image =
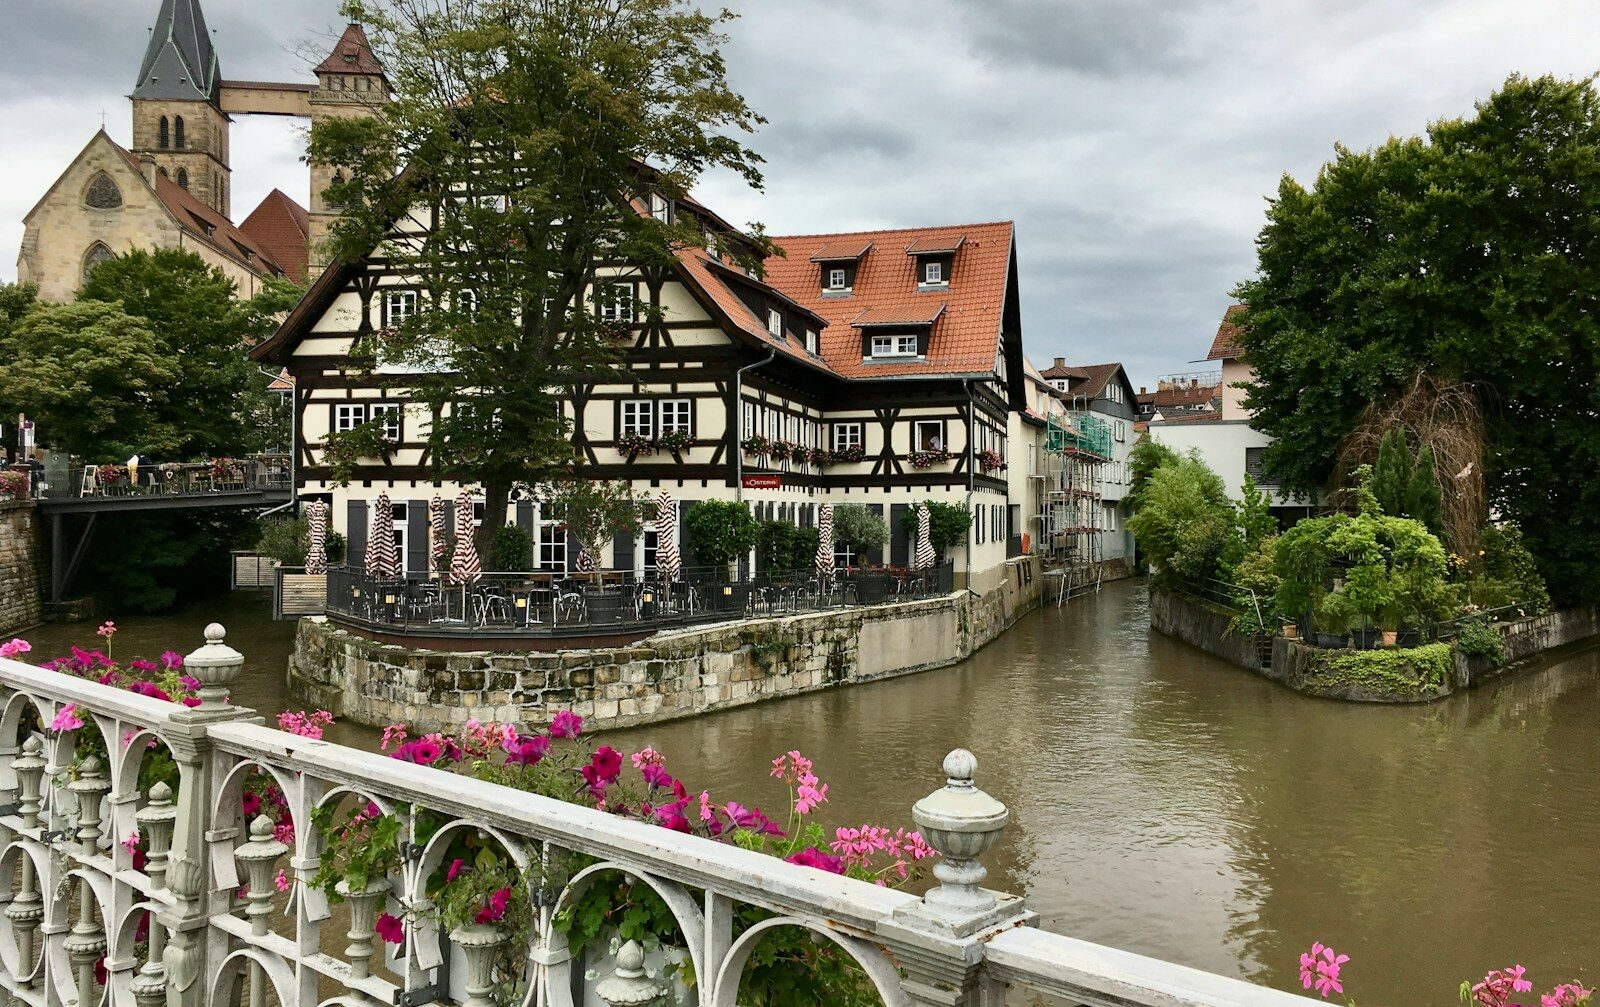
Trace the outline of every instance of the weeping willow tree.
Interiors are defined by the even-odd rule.
[[[1420,374],[1401,391],[1366,408],[1352,432],[1341,442],[1329,487],[1329,496],[1339,500],[1354,485],[1357,468],[1373,465],[1373,489],[1385,512],[1431,524],[1451,551],[1464,556],[1475,550],[1478,534],[1488,518],[1483,465],[1487,446],[1484,418],[1475,389],[1460,383],[1444,383]]]
[[[577,385],[622,379],[633,306],[595,304],[596,279],[675,268],[677,250],[713,241],[732,256],[755,262],[765,242],[722,227],[709,237],[694,214],[655,213],[656,201],[681,199],[704,171],[721,168],[759,189],[761,160],[741,139],[762,121],[728,84],[721,50],[727,12],[706,13],[689,0],[373,0],[346,3],[345,14],[363,23],[392,86],[390,100],[372,114],[318,121],[308,145],[311,161],[342,166],[325,196],[346,209],[332,232],[329,252],[351,262],[377,253],[394,273],[417,278],[423,290],[416,314],[366,340],[356,357],[368,366],[400,364],[410,399],[431,406],[430,456],[441,475],[485,488],[484,537],[504,523],[510,488],[555,479],[574,460],[565,408]]]

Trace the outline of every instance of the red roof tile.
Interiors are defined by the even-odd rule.
[[[851,323],[852,327],[899,326],[926,326],[934,324],[942,315],[946,309],[946,301],[888,307],[870,307],[862,311]]]
[[[259,245],[267,249],[288,277],[297,283],[305,284],[308,262],[309,220],[308,211],[279,189],[274,189],[239,226],[240,230],[256,240]]]
[[[267,248],[242,231],[224,216],[202,203],[169,177],[158,172],[155,176],[154,193],[181,226],[257,273],[286,272]],[[141,170],[140,159],[120,145],[113,145],[136,170]]]
[[[874,244],[869,238],[828,242],[823,244],[812,253],[809,261],[819,263],[857,260],[868,252]]]
[[[1228,306],[1206,360],[1229,360],[1241,358],[1244,352],[1237,342],[1242,330],[1243,317],[1247,309],[1247,305],[1238,303]]]
[[[923,235],[916,238],[905,248],[908,255],[951,254],[959,250],[965,239],[965,234],[960,234],[953,236],[943,234],[932,236]]]
[[[348,25],[329,56],[314,69],[314,73],[337,73],[384,74],[383,67],[371,50],[369,42],[361,25],[354,23]]]
[[[837,372],[849,378],[892,377],[910,374],[990,374],[996,371],[1012,259],[1013,225],[1008,222],[772,238],[787,255],[766,261],[768,282],[829,322],[821,337],[821,357]],[[863,364],[859,335],[851,326],[866,312],[925,318],[942,302],[945,309],[933,324],[927,360]],[[899,251],[916,243],[952,245],[960,238],[965,239],[953,260],[949,288],[919,293],[914,260]],[[874,247],[860,260],[852,292],[844,297],[823,295],[820,268],[812,261],[821,249],[861,247],[869,242]]]

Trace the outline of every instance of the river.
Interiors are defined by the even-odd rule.
[[[952,668],[608,735],[606,741],[628,752],[649,743],[666,754],[670,771],[713,796],[780,811],[785,796],[767,774],[771,758],[792,747],[811,757],[830,791],[821,819],[830,824],[909,824],[910,804],[937,785],[939,763],[949,748],[968,746],[979,758],[978,783],[1013,809],[1006,835],[987,859],[993,887],[1025,893],[1049,930],[1282,987],[1297,988],[1298,954],[1318,939],[1349,955],[1346,991],[1363,1005],[1454,1004],[1458,983],[1492,968],[1521,962],[1542,988],[1571,978],[1600,983],[1600,650],[1586,651],[1432,705],[1375,708],[1307,698],[1148,631],[1145,591],[1125,582],[1067,606],[1033,613],[973,658]],[[118,654],[194,649],[205,620],[221,620],[248,662],[238,699],[266,711],[280,710],[292,627],[268,622],[259,598],[235,595],[167,617],[127,619],[115,641]],[[89,627],[54,627],[31,634],[39,656],[93,633]],[[341,726],[339,740],[369,741],[373,732]]]

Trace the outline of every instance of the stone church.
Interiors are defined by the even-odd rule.
[[[18,264],[18,280],[36,283],[43,299],[69,301],[88,273],[101,261],[136,248],[178,247],[192,251],[235,281],[240,296],[250,297],[268,277],[285,277],[303,285],[324,263],[318,251],[338,211],[321,197],[337,168],[310,165],[312,204],[308,210],[277,188],[240,221],[232,213],[229,129],[233,116],[255,114],[307,119],[372,114],[388,99],[389,83],[359,24],[350,24],[326,59],[314,68],[315,82],[226,81],[198,0],[162,0],[132,94],[132,145],[126,149],[99,130],[27,215]]]

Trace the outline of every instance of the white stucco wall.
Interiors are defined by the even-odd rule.
[[[1244,420],[1212,420],[1208,421],[1170,421],[1152,422],[1148,430],[1152,438],[1182,454],[1197,448],[1201,457],[1222,479],[1230,497],[1236,501],[1242,500],[1244,478],[1246,470],[1246,448],[1265,448],[1273,440],[1267,435],[1254,429]],[[1271,494],[1273,505],[1302,506],[1307,502],[1284,496],[1272,487],[1262,486],[1262,490]]]

